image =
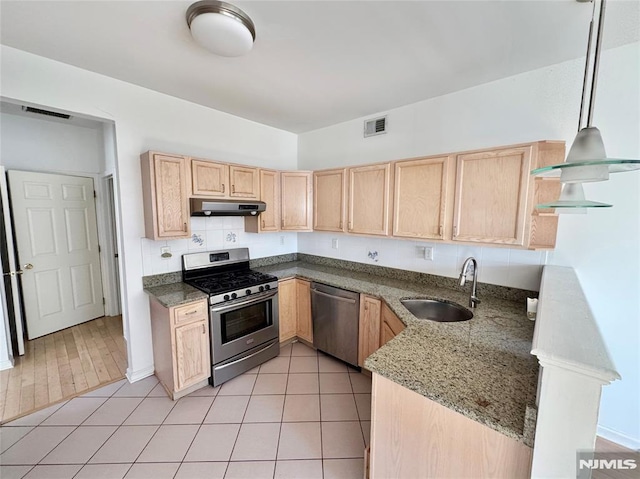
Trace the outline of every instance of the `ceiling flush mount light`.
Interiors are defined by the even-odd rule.
[[[206,49],[216,54],[227,57],[235,57],[244,55],[251,50],[256,36],[254,24],[247,14],[238,8],[226,2],[209,0],[195,2],[187,9],[186,20],[195,41]]]
[[[581,183],[585,182],[604,181],[609,179],[609,173],[625,172],[640,169],[640,160],[607,158],[604,145],[600,131],[592,123],[596,89],[605,12],[606,0],[601,0],[600,5],[595,52],[591,75],[591,87],[586,127],[582,128],[583,114],[585,108],[587,85],[591,63],[591,48],[594,26],[596,4],[597,0],[576,0],[581,3],[593,1],[593,12],[589,30],[586,59],[577,135],[570,149],[565,163],[534,169],[530,174],[545,177],[559,177],[564,185],[560,200],[542,205],[537,205],[538,208],[574,208],[607,207],[611,205],[584,200],[584,194],[575,196],[577,191],[583,192]],[[568,184],[576,184],[580,187],[570,188],[566,192]]]

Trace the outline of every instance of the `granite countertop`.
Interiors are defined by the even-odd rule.
[[[164,284],[153,286],[149,286],[144,289],[145,292],[156,299],[159,303],[168,308],[191,302],[209,298],[207,294],[187,284],[180,282],[173,282],[175,283]]]
[[[298,261],[254,268],[282,279],[294,276],[382,298],[408,328],[365,360],[365,367],[378,374],[506,435],[532,446],[535,428],[535,398],[537,385],[538,365],[536,358],[530,354],[534,323],[527,319],[523,303],[481,295],[482,302],[474,311],[474,319],[465,322],[443,323],[417,319],[399,301],[405,298],[431,298],[448,300],[467,306],[469,297],[468,288],[456,290],[399,279],[394,279],[328,266]]]

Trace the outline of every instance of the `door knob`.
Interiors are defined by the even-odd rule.
[[[28,270],[33,269],[34,266],[30,263],[29,263],[25,265],[24,264],[23,268]]]

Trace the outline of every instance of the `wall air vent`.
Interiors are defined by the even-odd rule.
[[[387,116],[377,118],[364,121],[364,138],[368,137],[387,133]]]
[[[67,120],[71,118],[71,116],[67,114],[60,113],[26,106],[22,106],[22,110],[26,112],[32,113],[49,116],[58,118],[67,119]]]

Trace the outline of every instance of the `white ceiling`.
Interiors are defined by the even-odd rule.
[[[250,15],[256,25],[257,37],[253,51],[243,58],[222,58],[207,52],[192,41],[184,16],[190,1],[1,1],[0,41],[4,44],[165,93],[261,123],[298,133],[372,114],[574,58],[584,57],[591,5],[570,0],[534,1],[236,1],[236,5]],[[608,1],[604,43],[609,48],[640,40],[640,1]]]

